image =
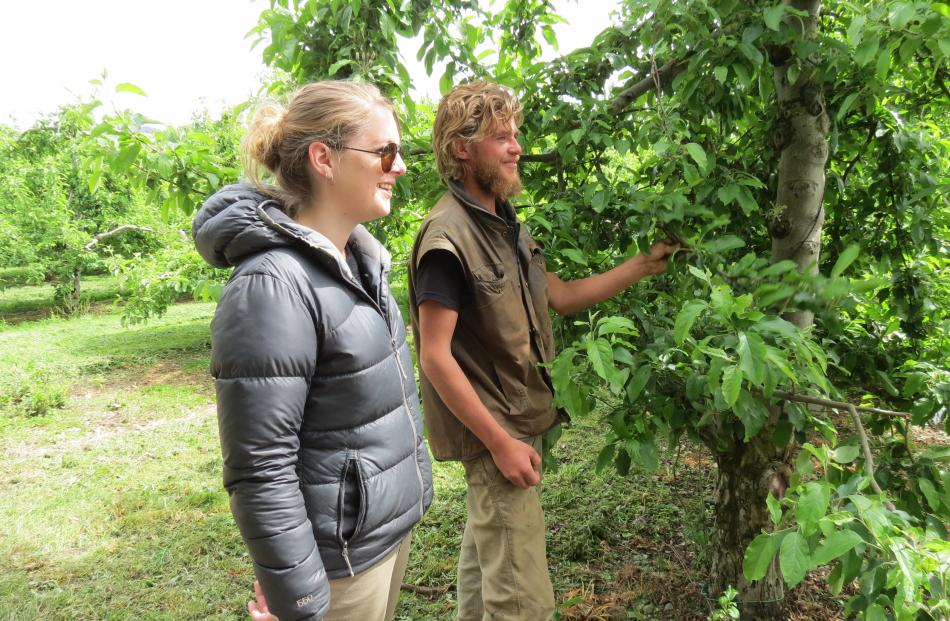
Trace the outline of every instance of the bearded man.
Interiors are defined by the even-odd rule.
[[[543,250],[519,221],[508,198],[520,193],[518,128],[523,118],[520,103],[507,88],[483,80],[455,87],[440,102],[433,132],[433,146],[439,172],[448,190],[424,220],[414,244],[409,269],[409,302],[419,361],[424,412],[430,449],[437,460],[461,460],[465,470],[467,515],[459,561],[457,595],[460,621],[543,621],[554,615],[555,599],[547,568],[543,516],[538,488],[541,478],[541,435],[558,423],[549,371],[542,364],[552,361],[556,353],[548,308],[560,314],[573,313],[610,298],[646,276],[663,272],[678,246],[659,241],[647,255],[638,255],[606,272],[567,283],[547,270]]]

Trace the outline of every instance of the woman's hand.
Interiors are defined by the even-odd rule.
[[[265,596],[258,581],[255,580],[254,586],[256,601],[249,601],[247,605],[247,609],[251,617],[255,621],[278,621],[277,617],[269,612]]]

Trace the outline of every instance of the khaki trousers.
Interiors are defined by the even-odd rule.
[[[459,608],[458,621],[547,621],[555,613],[555,602],[546,560],[543,511],[540,503],[539,486],[524,490],[511,484],[496,467],[489,453],[464,462],[467,484],[467,515],[459,561],[457,591]],[[541,453],[541,438],[537,437],[526,441]]]
[[[331,600],[330,610],[322,621],[389,621],[393,618],[408,560],[411,540],[411,532],[397,547],[373,567],[354,576],[330,580]]]

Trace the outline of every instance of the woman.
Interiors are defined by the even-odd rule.
[[[224,483],[230,495],[231,509],[255,566],[257,599],[247,605],[253,619],[309,619],[377,621],[391,620],[408,555],[410,531],[431,503],[431,468],[423,441],[419,405],[402,317],[388,287],[389,253],[359,224],[388,215],[394,184],[407,171],[400,154],[400,134],[392,104],[372,85],[331,80],[305,86],[292,97],[286,109],[270,104],[258,109],[242,144],[246,173],[256,187],[232,184],[211,197],[197,214],[193,227],[198,252],[213,266],[235,266],[212,321],[212,372],[216,380],[219,428],[224,464]],[[260,183],[260,168],[268,170],[277,186]]]

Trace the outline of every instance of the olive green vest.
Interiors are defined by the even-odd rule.
[[[451,345],[452,353],[483,403],[498,423],[513,437],[524,438],[545,432],[557,422],[549,371],[538,364],[552,361],[555,353],[548,305],[547,275],[542,249],[515,218],[513,223],[476,205],[457,187],[444,195],[423,221],[414,245],[409,266],[409,302],[417,352],[420,341],[415,285],[416,272],[423,256],[429,251],[438,249],[450,251],[460,260],[466,284],[472,295],[471,304],[461,309]],[[458,420],[444,403],[424,373],[420,370],[423,408],[429,445],[434,457],[441,460],[469,459],[486,450],[482,442]]]

